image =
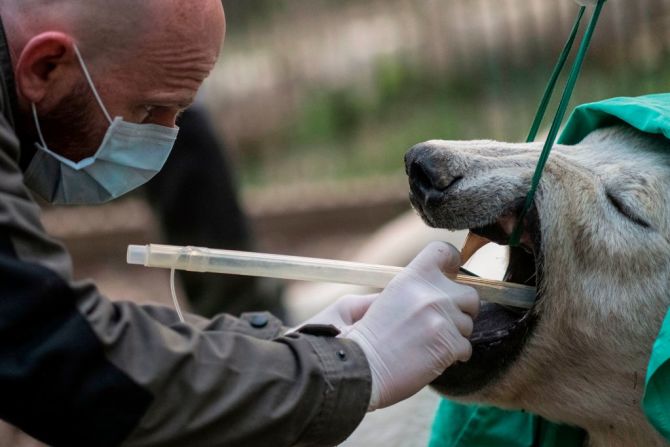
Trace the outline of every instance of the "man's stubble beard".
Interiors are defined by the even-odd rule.
[[[94,155],[102,142],[109,124],[95,99],[90,86],[83,80],[48,113],[39,117],[41,127],[48,148],[53,151],[75,162]]]

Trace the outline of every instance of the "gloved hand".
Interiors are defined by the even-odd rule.
[[[343,331],[341,336],[353,340],[361,347],[369,362],[372,375],[372,392],[369,411],[389,406],[411,396],[430,383],[456,361],[467,361],[471,355],[471,343],[465,338],[471,335],[473,328],[473,319],[479,311],[479,297],[474,289],[448,280],[441,271],[457,273],[460,263],[459,253],[453,246],[440,242],[434,242],[427,247],[394,279],[373,303],[359,321]]]
[[[374,301],[380,294],[372,294],[370,295],[348,295],[341,298],[313,317],[304,322],[299,326],[287,332],[291,333],[301,327],[314,324],[323,325],[332,325],[342,331],[360,320]]]

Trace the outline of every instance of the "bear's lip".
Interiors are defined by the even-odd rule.
[[[483,303],[479,314],[474,321],[473,333],[470,339],[474,350],[470,361],[454,365],[445,371],[432,385],[441,393],[451,396],[465,396],[474,393],[491,384],[501,377],[520,355],[539,318],[534,305],[530,310],[506,307],[490,303]],[[543,259],[539,219],[537,211],[533,206],[524,220],[523,233],[521,247],[510,247],[510,260],[505,276],[505,281],[538,287],[541,283]],[[493,224],[482,227],[469,229],[474,233],[502,245],[508,245],[510,235],[516,224],[522,202],[518,200],[507,208],[509,210],[496,218]],[[536,302],[541,298],[538,291]]]

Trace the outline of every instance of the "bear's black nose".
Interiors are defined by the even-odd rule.
[[[416,197],[422,200],[437,195],[441,195],[445,192],[462,178],[462,176],[455,176],[450,174],[444,167],[437,156],[435,148],[427,144],[423,143],[416,146],[409,150],[405,157],[406,172],[409,178],[410,187],[412,192]]]

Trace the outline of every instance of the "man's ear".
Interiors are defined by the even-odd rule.
[[[29,103],[41,104],[41,108],[47,110],[56,105],[63,96],[70,92],[76,78],[72,73],[79,68],[74,50],[74,40],[69,35],[59,32],[45,32],[30,39],[23,49],[16,63],[15,72],[18,93],[20,99]]]

